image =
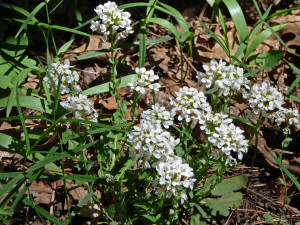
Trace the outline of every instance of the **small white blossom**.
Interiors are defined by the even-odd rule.
[[[258,84],[253,85],[251,92],[249,92],[249,94],[244,93],[244,98],[247,98],[250,104],[250,107],[254,109],[254,113],[257,114],[262,113],[263,116],[266,117],[268,112],[273,110],[280,109],[284,102],[284,98],[281,92],[279,92],[277,88],[271,86],[270,82],[263,82],[261,86],[256,85]]]
[[[163,126],[164,128],[168,129],[171,124],[172,126],[174,118],[174,113],[166,110],[165,107],[160,107],[159,103],[157,103],[151,107],[153,108],[151,109],[149,109],[142,112],[141,117],[146,120],[150,121],[154,124],[159,124]]]
[[[93,103],[88,99],[86,95],[79,94],[78,96],[69,96],[66,101],[60,103],[63,108],[70,112],[74,114],[75,118],[78,119],[88,120],[93,122],[97,122],[98,121],[97,119],[98,115],[96,111],[93,107]]]
[[[106,175],[106,182],[109,183],[116,181],[115,180],[114,176],[110,174],[106,174],[105,177]]]
[[[152,70],[148,71],[143,67],[141,68],[136,68],[135,71],[136,72],[138,76],[138,80],[133,82],[129,82],[128,84],[131,88],[132,89],[143,94],[145,93],[145,88],[147,87],[155,91],[159,91],[160,85],[159,83],[151,83],[159,79],[159,76],[154,74],[154,71]]]
[[[177,186],[184,186],[182,187],[193,189],[193,184],[194,186],[195,179],[192,178],[194,174],[192,169],[188,164],[182,163],[182,159],[178,156],[174,156],[166,161],[161,161],[157,162],[152,165],[156,170],[159,176],[159,180],[158,184],[161,186],[157,189],[158,196],[162,194],[162,190],[166,190],[164,191],[167,192],[167,198],[171,198],[171,197],[176,195],[177,192],[176,189]],[[183,203],[183,201],[187,199],[187,196],[182,193],[180,194],[181,198],[181,202]]]
[[[206,102],[206,98],[203,92],[198,92],[198,90],[194,88],[189,88],[185,86],[186,87],[180,88],[179,92],[174,92],[178,95],[175,101],[171,96],[170,100],[170,104],[174,106],[173,111],[176,112],[180,112],[178,119],[179,121],[185,120],[186,122],[190,122],[194,117],[195,119],[195,114],[197,114],[198,110],[203,110],[207,112],[211,111],[211,109],[210,105]]]
[[[58,87],[60,83],[60,92],[61,94],[65,94],[70,92],[70,88],[74,83],[79,81],[79,76],[77,72],[76,71],[72,71],[73,66],[70,66],[70,64],[69,60],[65,60],[63,65],[59,62],[53,63],[51,65],[48,69],[48,73],[46,75],[43,79],[47,85],[48,89],[52,87],[52,84],[51,79],[52,79],[56,89]]]
[[[154,124],[150,121],[145,120],[141,120],[141,126],[134,126],[133,129],[134,129],[132,133],[128,134],[128,142],[136,143],[134,150],[130,153],[133,161],[135,159],[137,154],[144,158],[142,161],[143,164],[148,162],[148,160],[152,156],[157,159],[163,160],[167,157],[174,155],[174,149],[179,143],[181,139],[176,139],[167,131],[163,130],[160,124]]]
[[[211,66],[205,65],[203,67],[206,72],[207,73],[197,72],[198,83],[205,86],[205,88],[211,88],[213,85],[213,89],[217,91],[219,95],[227,96],[231,90],[235,91],[239,91],[243,87],[249,89],[248,83],[249,85],[250,81],[243,75],[243,69],[235,66],[231,65],[226,66],[226,63],[221,60],[220,59],[219,63],[215,60],[211,60],[210,65]]]
[[[95,11],[99,16],[100,20],[96,21],[92,20],[90,28],[93,30],[91,31],[97,31],[98,33],[103,35],[102,40],[104,42],[106,42],[110,35],[116,35],[116,39],[125,38],[130,34],[134,32],[133,31],[131,25],[131,20],[129,19],[131,15],[129,12],[123,12],[123,10],[120,10],[115,2],[108,1],[108,2],[103,5],[101,5],[101,4],[96,7]]]
[[[244,154],[248,152],[248,140],[246,140],[244,135],[243,134],[244,131],[237,127],[232,123],[228,124],[222,124],[218,127],[215,128],[215,132],[212,133],[208,138],[209,141],[215,146],[228,156],[232,154],[232,151],[236,153],[239,160],[242,160]]]

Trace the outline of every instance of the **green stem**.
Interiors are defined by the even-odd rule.
[[[256,160],[258,148],[257,149],[258,143],[258,133],[261,123],[262,112],[260,112],[258,120],[254,130],[256,139],[255,140],[255,147],[252,161],[251,166],[252,167],[253,167]],[[251,141],[253,137],[253,135],[250,140]]]

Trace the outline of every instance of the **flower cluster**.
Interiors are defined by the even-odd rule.
[[[149,121],[153,124],[157,124],[161,125],[165,128],[168,129],[171,124],[172,126],[173,122],[175,113],[172,110],[171,112],[167,111],[165,107],[159,107],[161,106],[157,103],[151,107],[153,108],[151,109],[149,109],[142,112],[141,117],[145,120]]]
[[[261,86],[254,84],[252,88],[251,92],[244,90],[243,91],[243,97],[249,101],[251,109],[252,107],[253,109],[255,114],[257,114],[262,113],[263,117],[267,117],[267,113],[268,111],[272,111],[277,109],[281,109],[283,104],[284,104],[284,97],[281,92],[279,92],[277,88],[271,86],[270,82],[263,82]]]
[[[299,111],[296,109],[289,109],[281,107],[278,111],[269,114],[268,118],[273,122],[275,121],[278,127],[279,126],[285,122],[286,124],[286,128],[284,129],[284,133],[287,134],[291,133],[289,127],[293,124],[295,124],[299,130],[300,128],[300,118]]]
[[[173,157],[174,153],[174,148],[179,144],[180,140],[175,138],[167,131],[162,129],[161,124],[153,124],[152,121],[141,120],[141,126],[134,126],[134,131],[128,135],[128,141],[132,143],[136,143],[135,150],[130,153],[134,161],[137,153],[143,158],[142,162],[145,168],[151,168],[150,164],[148,160],[153,156],[157,159],[164,160],[168,157]]]
[[[131,15],[129,12],[123,12],[123,10],[119,10],[117,4],[114,2],[109,1],[103,5],[98,5],[95,10],[95,11],[99,16],[100,20],[94,21],[92,19],[91,26],[92,31],[96,31],[101,34],[103,35],[102,40],[104,42],[106,42],[109,36],[113,35],[117,35],[116,36],[117,39],[126,38],[129,34],[133,33],[133,31],[131,25],[131,20],[129,19]]]
[[[187,164],[182,162],[182,158],[178,157],[179,156],[175,156],[173,157],[169,157],[168,160],[164,161],[160,161],[153,164],[153,167],[155,167],[160,177],[159,180],[159,184],[162,186],[156,188],[156,192],[160,198],[163,193],[167,192],[167,197],[169,198],[176,194],[176,186],[184,186],[182,187],[193,189],[193,185],[196,180],[192,178],[194,174],[192,168]],[[187,199],[187,195],[185,193],[181,193],[180,195],[181,199],[181,203],[182,203]]]
[[[193,115],[198,112],[198,110],[210,111],[211,110],[209,105],[206,101],[206,98],[203,92],[198,92],[197,89],[193,88],[189,88],[185,86],[186,87],[180,88],[179,92],[175,92],[177,95],[176,101],[174,98],[170,98],[170,103],[173,107],[174,105],[173,112],[180,112],[180,114],[177,119],[181,121],[184,120],[189,123],[195,116]]]
[[[131,88],[132,89],[143,94],[145,93],[145,88],[147,87],[155,91],[158,91],[160,87],[160,84],[158,83],[151,83],[159,79],[159,76],[154,74],[154,71],[152,70],[148,71],[144,68],[143,67],[141,68],[136,68],[135,71],[136,72],[138,76],[138,80],[133,82],[129,82],[128,84]]]
[[[232,123],[228,124],[222,124],[218,127],[215,128],[216,132],[213,133],[208,139],[211,143],[223,152],[226,156],[230,156],[229,158],[227,157],[226,161],[230,166],[232,163],[236,163],[236,159],[230,154],[235,153],[236,153],[239,160],[242,160],[244,154],[248,152],[248,140],[244,138],[243,132],[245,132],[238,127],[237,127]]]
[[[217,91],[219,95],[227,96],[231,90],[235,91],[239,91],[243,87],[249,89],[248,85],[250,82],[243,74],[243,69],[235,66],[231,65],[226,66],[226,62],[221,61],[220,59],[219,63],[215,60],[211,60],[210,65],[204,65],[203,67],[206,72],[207,73],[197,72],[198,83],[205,86],[205,88],[211,88],[213,85],[213,89]]]
[[[182,162],[182,159],[174,154],[174,149],[179,143],[181,139],[175,139],[168,131],[163,129],[163,127],[168,128],[173,124],[173,118],[174,116],[172,112],[165,111],[165,108],[160,106],[159,104],[155,104],[151,109],[146,111],[142,114],[142,118],[140,126],[134,126],[133,132],[128,135],[128,142],[135,143],[134,150],[129,153],[134,161],[138,153],[141,158],[139,161],[145,168],[155,168],[159,177],[155,184],[156,192],[160,197],[166,190],[168,199],[178,194],[181,198],[182,204],[187,198],[186,194],[182,192],[177,192],[176,186],[182,186],[188,188],[193,188],[194,179],[193,178],[193,169],[187,164]],[[149,163],[153,162],[152,165]]]
[[[43,79],[46,83],[48,88],[51,88],[53,83],[57,89],[60,83],[60,92],[61,94],[65,94],[70,92],[70,87],[74,87],[73,88],[78,94],[81,90],[81,88],[77,85],[73,86],[75,82],[78,82],[79,78],[79,77],[78,73],[74,70],[70,70],[74,67],[69,65],[70,64],[69,60],[65,60],[63,65],[59,61],[55,63],[52,63],[50,67],[48,68],[48,72],[44,78]]]
[[[242,130],[238,127],[237,127],[232,123],[232,119],[228,118],[228,115],[221,113],[212,113],[212,109],[210,105],[206,102],[206,98],[203,92],[198,92],[195,88],[182,87],[179,92],[176,92],[177,96],[176,101],[171,97],[171,105],[174,105],[173,112],[175,115],[175,112],[179,113],[178,119],[181,120],[185,119],[189,123],[192,119],[192,127],[198,123],[199,123],[200,129],[204,131],[208,137],[209,142],[214,146],[219,149],[218,152],[219,154],[214,153],[214,156],[219,156],[222,152],[226,157],[226,164],[231,165],[237,162],[233,155],[237,155],[237,156],[240,161],[243,157],[243,154],[248,151],[248,140],[246,140]]]
[[[93,103],[88,99],[86,95],[79,94],[78,96],[69,96],[66,101],[60,103],[63,108],[70,112],[74,114],[75,118],[78,119],[88,120],[93,122],[97,122],[97,119],[98,115],[96,111],[93,107]]]

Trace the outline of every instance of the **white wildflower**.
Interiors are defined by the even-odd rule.
[[[185,120],[186,122],[190,122],[191,120],[195,118],[195,114],[197,114],[198,110],[203,110],[207,112],[211,112],[211,108],[210,105],[206,102],[206,98],[203,92],[198,92],[198,90],[194,88],[189,88],[185,86],[186,87],[180,88],[179,92],[174,92],[178,95],[175,101],[171,96],[170,101],[171,99],[170,104],[174,106],[173,111],[176,112],[176,111],[181,113],[178,117],[179,121]]]
[[[152,165],[156,170],[159,176],[159,180],[158,184],[160,185],[157,192],[161,195],[163,190],[168,193],[167,194],[166,198],[171,198],[172,196],[176,196],[177,190],[176,192],[176,187],[179,186],[184,186],[182,187],[193,189],[193,184],[194,186],[195,179],[192,178],[194,174],[192,169],[188,164],[182,163],[182,159],[177,156],[175,156],[170,159],[166,161],[161,161],[157,162]],[[181,198],[182,202],[187,199],[187,195],[181,194]]]
[[[236,153],[239,160],[242,160],[244,154],[248,152],[248,140],[246,140],[244,135],[243,134],[244,131],[237,127],[232,123],[228,124],[222,124],[218,127],[215,128],[215,132],[212,133],[208,138],[209,141],[215,146],[228,156],[232,154],[233,152]]]
[[[168,129],[171,124],[172,126],[174,118],[174,113],[166,110],[165,107],[161,107],[158,102],[156,104],[152,106],[152,109],[149,109],[142,112],[141,117],[146,120],[150,121],[154,124],[159,124],[163,126],[164,128]]]
[[[70,66],[70,64],[69,60],[65,60],[63,65],[60,62],[52,63],[50,67],[49,65],[48,72],[46,75],[43,79],[47,85],[48,89],[52,87],[54,82],[55,88],[59,88],[58,87],[60,83],[60,92],[61,94],[65,94],[70,92],[70,88],[74,83],[79,81],[79,76],[77,72],[76,71],[72,71],[73,66]]]
[[[78,96],[69,96],[65,102],[62,102],[60,103],[63,108],[72,113],[73,113],[76,119],[88,120],[93,122],[97,122],[98,121],[97,119],[98,115],[96,111],[93,107],[93,103],[88,99],[86,95],[79,94]]]
[[[250,81],[244,76],[243,72],[244,73],[243,69],[235,66],[231,65],[226,66],[226,63],[221,60],[220,59],[219,63],[215,60],[211,60],[210,66],[204,65],[203,67],[206,72],[207,73],[197,72],[198,83],[205,86],[205,88],[211,88],[213,85],[213,89],[217,91],[219,95],[227,96],[231,90],[235,91],[239,91],[243,87],[249,89],[248,83],[249,85]]]
[[[126,38],[129,34],[133,33],[133,31],[131,25],[131,20],[129,19],[131,15],[129,12],[125,12],[122,10],[120,10],[115,2],[108,1],[108,2],[103,5],[98,5],[95,10],[95,11],[99,16],[100,21],[94,21],[92,20],[90,28],[93,30],[91,31],[97,31],[98,33],[103,35],[102,40],[104,43],[108,39],[110,35],[115,35],[117,39],[124,38]]]
[[[138,80],[133,82],[129,82],[128,84],[131,88],[132,89],[143,94],[145,93],[145,88],[147,87],[155,91],[159,91],[160,85],[159,83],[151,83],[159,79],[159,76],[154,74],[154,71],[152,70],[148,71],[143,67],[141,68],[136,68],[135,71],[136,72],[138,76]]]
[[[270,82],[263,82],[261,86],[256,85],[258,84],[253,85],[252,89],[249,95],[244,94],[244,98],[247,98],[250,104],[250,107],[254,109],[254,113],[257,114],[262,113],[263,116],[266,117],[268,112],[273,110],[280,109],[284,102],[284,98],[281,92],[279,92],[277,88],[271,86]]]

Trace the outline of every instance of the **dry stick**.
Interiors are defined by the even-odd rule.
[[[276,202],[275,202],[260,194],[246,187],[244,187],[245,189],[253,194],[254,194],[264,199],[269,202],[278,207],[282,207],[283,204]],[[285,208],[295,213],[299,213],[299,211],[295,212],[295,209],[292,209],[294,208],[288,205],[285,205]]]
[[[50,202],[50,214],[54,215],[53,214],[54,204],[53,203],[55,199],[56,185],[56,181],[52,182],[53,186],[52,187],[52,194]]]
[[[230,224],[229,223],[230,218],[231,219],[233,212],[234,211],[232,211],[229,216],[224,225]]]

